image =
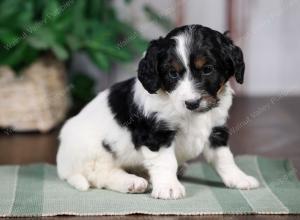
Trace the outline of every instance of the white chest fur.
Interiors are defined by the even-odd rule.
[[[211,130],[213,126],[213,123],[210,116],[210,113],[206,113],[201,115],[193,115],[185,119],[185,120],[180,127],[177,133],[175,141],[175,148],[178,165],[190,159],[197,157],[202,151],[205,143],[208,139]]]

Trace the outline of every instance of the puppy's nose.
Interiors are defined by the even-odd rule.
[[[194,110],[198,108],[200,103],[200,99],[195,99],[193,100],[189,100],[185,101],[186,108],[190,110]]]

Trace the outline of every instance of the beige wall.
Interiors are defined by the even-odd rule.
[[[244,93],[252,95],[270,95],[283,93],[287,93],[291,95],[296,94],[300,94],[300,71],[299,67],[300,63],[300,1],[290,0],[251,1],[249,0],[248,7],[249,13],[248,17],[247,31],[243,35],[243,47],[245,52],[247,64],[246,81]]]

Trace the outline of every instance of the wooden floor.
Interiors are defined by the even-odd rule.
[[[287,97],[279,96],[277,97],[253,98],[236,98],[231,111],[229,123],[231,138],[230,142],[232,151],[236,154],[254,154],[276,158],[288,158],[293,161],[296,170],[300,170],[300,97]],[[57,129],[47,134],[28,133],[26,134],[17,134],[9,129],[1,130],[0,139],[0,164],[25,164],[37,162],[42,162],[55,163],[55,156],[57,149]],[[87,217],[84,219],[106,219],[119,219],[123,220],[136,219],[144,219],[151,220],[160,219],[164,220],[191,219],[209,219],[213,220],[226,219],[272,219],[276,217],[276,219],[300,219],[300,216],[293,215],[287,216],[282,215],[270,216],[256,215],[236,216],[232,215],[220,216],[158,216],[133,215],[129,216],[109,217]],[[63,216],[59,217],[43,218],[46,219],[78,219],[82,217],[70,217]],[[300,176],[299,172],[297,172],[298,178]]]

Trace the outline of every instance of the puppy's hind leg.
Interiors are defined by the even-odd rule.
[[[97,188],[103,188],[124,193],[142,193],[146,191],[148,183],[144,178],[137,176],[133,174],[129,174],[118,165],[116,156],[112,153],[111,149],[110,151],[101,151],[101,157],[98,157],[94,162],[89,164],[86,168],[85,173],[91,185]]]
[[[131,174],[130,174],[121,169],[117,168],[116,168],[110,171],[110,173],[106,183],[106,188],[116,191],[127,193],[142,193],[146,191],[148,184],[148,183],[144,178],[136,176],[137,175]]]
[[[135,176],[137,175],[127,173],[126,171],[120,168],[116,167],[108,169],[105,170],[101,169],[97,169],[94,176],[91,180],[92,185],[96,187],[97,188],[103,188],[124,193],[142,193],[146,191],[148,184],[147,180],[141,177]]]

